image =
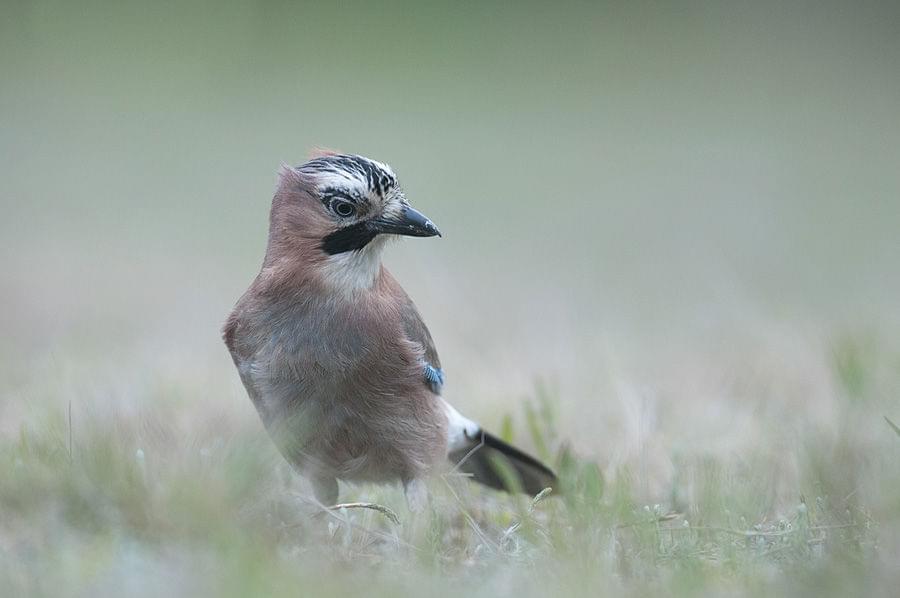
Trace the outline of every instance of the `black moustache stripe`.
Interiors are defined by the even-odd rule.
[[[322,250],[329,255],[334,255],[351,251],[361,250],[379,234],[371,228],[366,222],[361,222],[340,229],[326,236],[323,240],[321,246]]]

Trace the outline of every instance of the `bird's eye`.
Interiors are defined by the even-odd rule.
[[[346,218],[353,216],[356,212],[356,207],[352,203],[338,200],[332,203],[332,209],[337,215],[341,217]]]

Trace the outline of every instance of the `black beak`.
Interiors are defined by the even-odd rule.
[[[400,215],[396,217],[390,217],[373,221],[374,229],[379,233],[383,233],[420,237],[442,236],[437,227],[426,217],[421,213],[409,206],[404,206]]]

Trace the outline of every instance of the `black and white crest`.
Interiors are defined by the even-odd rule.
[[[388,165],[357,155],[327,155],[315,158],[297,168],[302,173],[315,176],[319,182],[319,188],[321,192],[334,191],[347,192],[354,195],[360,193],[367,196],[374,194],[384,199],[391,191],[397,190],[398,185],[396,176]]]

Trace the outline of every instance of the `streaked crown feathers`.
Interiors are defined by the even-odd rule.
[[[295,169],[300,173],[314,179],[320,192],[337,191],[346,192],[352,195],[359,194],[369,195],[375,194],[383,199],[392,191],[399,191],[398,180],[390,166],[358,155],[338,154],[318,155]]]

